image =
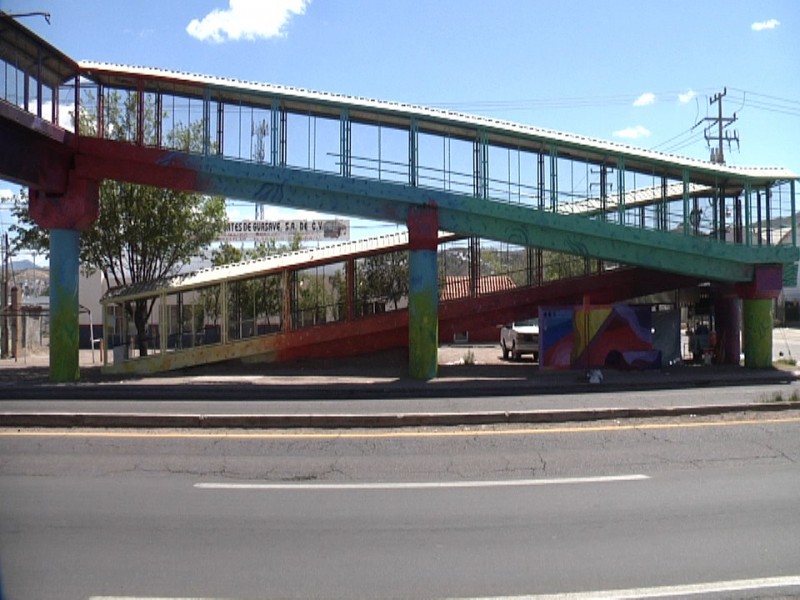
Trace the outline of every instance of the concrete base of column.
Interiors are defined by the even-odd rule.
[[[65,229],[51,229],[50,234],[50,361],[49,373],[51,381],[61,383],[78,381],[80,377],[79,360],[79,302],[78,297],[79,275],[79,245],[80,235],[78,231]]]
[[[409,256],[409,375],[415,379],[428,380],[436,377],[438,372],[438,301],[437,256],[436,251],[424,250],[410,250]]]

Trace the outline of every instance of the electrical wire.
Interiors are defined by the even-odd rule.
[[[468,111],[481,111],[490,112],[512,110],[549,109],[569,109],[578,108],[632,105],[642,94],[610,94],[612,95],[552,97],[519,99],[511,100],[482,99],[459,101],[436,101],[420,102],[423,105],[435,108]],[[656,98],[677,98],[684,91],[671,91],[652,92]],[[694,93],[701,94],[710,90],[712,88],[704,88]]]
[[[742,105],[738,112],[746,108],[752,108],[765,111],[789,116],[800,117],[800,101],[763,94],[738,88],[730,88],[731,91],[741,95],[742,101]]]

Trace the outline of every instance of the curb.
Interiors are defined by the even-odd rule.
[[[668,374],[654,379],[636,381],[607,379],[601,384],[590,383],[582,378],[536,381],[472,380],[468,379],[450,380],[375,382],[356,383],[331,381],[327,384],[304,385],[266,382],[255,383],[195,382],[190,379],[152,380],[135,383],[124,382],[28,383],[0,384],[0,390],[7,399],[22,400],[109,400],[208,400],[223,397],[227,400],[348,400],[431,398],[459,398],[476,396],[493,397],[503,396],[587,394],[623,391],[646,391],[711,387],[733,387],[749,385],[775,385],[788,384],[798,380],[798,373],[790,371],[769,371],[764,373],[750,372],[746,376],[720,377],[673,377]]]
[[[390,428],[508,424],[544,424],[609,420],[718,415],[737,412],[777,412],[787,410],[800,409],[800,401],[783,402],[640,408],[617,408],[511,411],[491,411],[467,413],[448,412],[424,413],[324,414],[274,414],[268,415],[117,413],[94,413],[8,412],[0,413],[0,428],[96,428],[193,429],[284,429],[304,428],[325,429],[350,428]]]

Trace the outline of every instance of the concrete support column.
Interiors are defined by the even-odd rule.
[[[772,338],[773,328],[772,299],[744,299],[743,304],[743,343],[745,358],[745,366],[749,368],[770,368],[772,364]]]
[[[409,241],[409,374],[412,378],[424,380],[435,378],[438,372],[438,274],[437,261],[438,239],[438,213],[435,207],[411,207],[408,217]]]
[[[740,324],[741,318],[741,311],[739,298],[734,295],[725,295],[716,299],[714,308],[715,320],[715,326],[717,337],[716,360],[718,364],[740,365],[741,345],[741,328]]]
[[[352,258],[348,258],[345,265],[346,277],[347,296],[346,319],[349,321],[353,321],[356,317],[356,284],[356,275],[355,260]]]
[[[79,302],[78,297],[80,232],[95,224],[99,214],[99,181],[77,177],[72,171],[67,176],[66,187],[57,192],[50,193],[45,189],[29,189],[29,212],[31,217],[40,227],[50,230],[50,379],[55,382],[71,382],[79,380]]]
[[[753,280],[746,284],[737,285],[737,292],[743,300],[743,324],[742,339],[745,358],[745,366],[749,368],[768,368],[772,367],[773,300],[779,296],[783,284],[782,265],[759,265],[755,267]]]
[[[78,298],[79,276],[79,247],[80,235],[78,231],[71,229],[51,229],[50,237],[50,380],[61,383],[78,381],[80,377],[79,362],[79,302]]]
[[[22,320],[21,316],[22,306],[22,290],[16,286],[11,288],[11,297],[10,308],[11,312],[10,325],[11,356],[16,360],[20,358],[20,350],[22,346]]]

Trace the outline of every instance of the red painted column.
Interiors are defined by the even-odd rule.
[[[67,229],[81,231],[91,227],[99,216],[99,185],[96,180],[80,178],[70,173],[66,190],[64,194],[50,194],[31,188],[29,192],[29,213],[33,220],[41,227],[47,229]]]
[[[99,186],[97,181],[75,177],[70,172],[66,192],[60,195],[48,194],[34,189],[30,189],[29,204],[29,213],[38,225],[50,231],[50,364],[49,369],[50,379],[55,382],[71,382],[79,379],[79,311],[78,294],[80,261],[79,254],[80,231],[90,227],[97,219],[99,212]]]

